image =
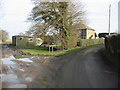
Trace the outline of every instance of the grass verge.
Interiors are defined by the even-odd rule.
[[[94,46],[99,44],[94,44],[92,45],[91,45],[83,47],[78,47],[67,50],[59,50],[51,52],[50,53],[47,49],[49,48],[47,47],[36,47],[32,49],[23,49],[19,50],[22,51],[24,53],[36,54],[45,55],[62,55],[76,51],[81,49],[84,48]]]
[[[103,58],[105,62],[106,63],[114,66],[118,68],[119,70],[120,68],[120,61],[118,56],[109,54],[109,51],[108,53],[104,47],[103,49],[100,50],[102,51],[100,51]]]

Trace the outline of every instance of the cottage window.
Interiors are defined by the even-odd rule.
[[[33,38],[28,38],[29,41],[33,41]]]
[[[20,40],[24,39],[22,38],[21,36]]]

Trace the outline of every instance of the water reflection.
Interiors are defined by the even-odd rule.
[[[25,62],[33,62],[28,58],[22,58],[18,59],[15,60],[17,60]]]
[[[29,59],[31,58],[21,58],[17,59],[13,56],[11,56],[7,58],[2,58],[2,63],[5,64],[9,65],[10,63],[11,65],[16,63],[14,63],[15,59],[16,61],[29,62],[33,62]]]
[[[10,56],[6,58],[2,58],[1,61],[2,59],[3,68],[3,72],[4,73],[0,74],[0,77],[2,77],[2,82],[4,83],[3,87],[4,85],[4,88],[27,88],[27,84],[23,83],[21,83],[21,78],[24,76],[22,75],[27,73],[23,73],[26,71],[25,68],[21,68],[20,66],[22,62],[22,64],[27,64],[25,65],[32,63],[33,61],[29,58],[16,58],[12,55],[13,56]],[[26,77],[22,80],[29,82],[32,82],[32,77]],[[18,73],[15,73],[16,70]],[[20,73],[22,74],[19,74]],[[23,76],[20,76],[21,75]]]
[[[5,64],[10,65],[15,64],[12,60],[16,59],[15,58],[14,56],[11,56],[7,58],[2,58],[2,63]]]

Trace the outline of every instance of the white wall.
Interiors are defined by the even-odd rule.
[[[118,7],[118,33],[120,33],[120,2],[119,0]]]

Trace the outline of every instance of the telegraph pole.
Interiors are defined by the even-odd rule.
[[[118,3],[118,32],[120,35],[120,0]]]
[[[109,21],[108,30],[109,36],[110,34],[110,23],[111,19],[110,21],[111,17],[111,5],[109,5]]]

